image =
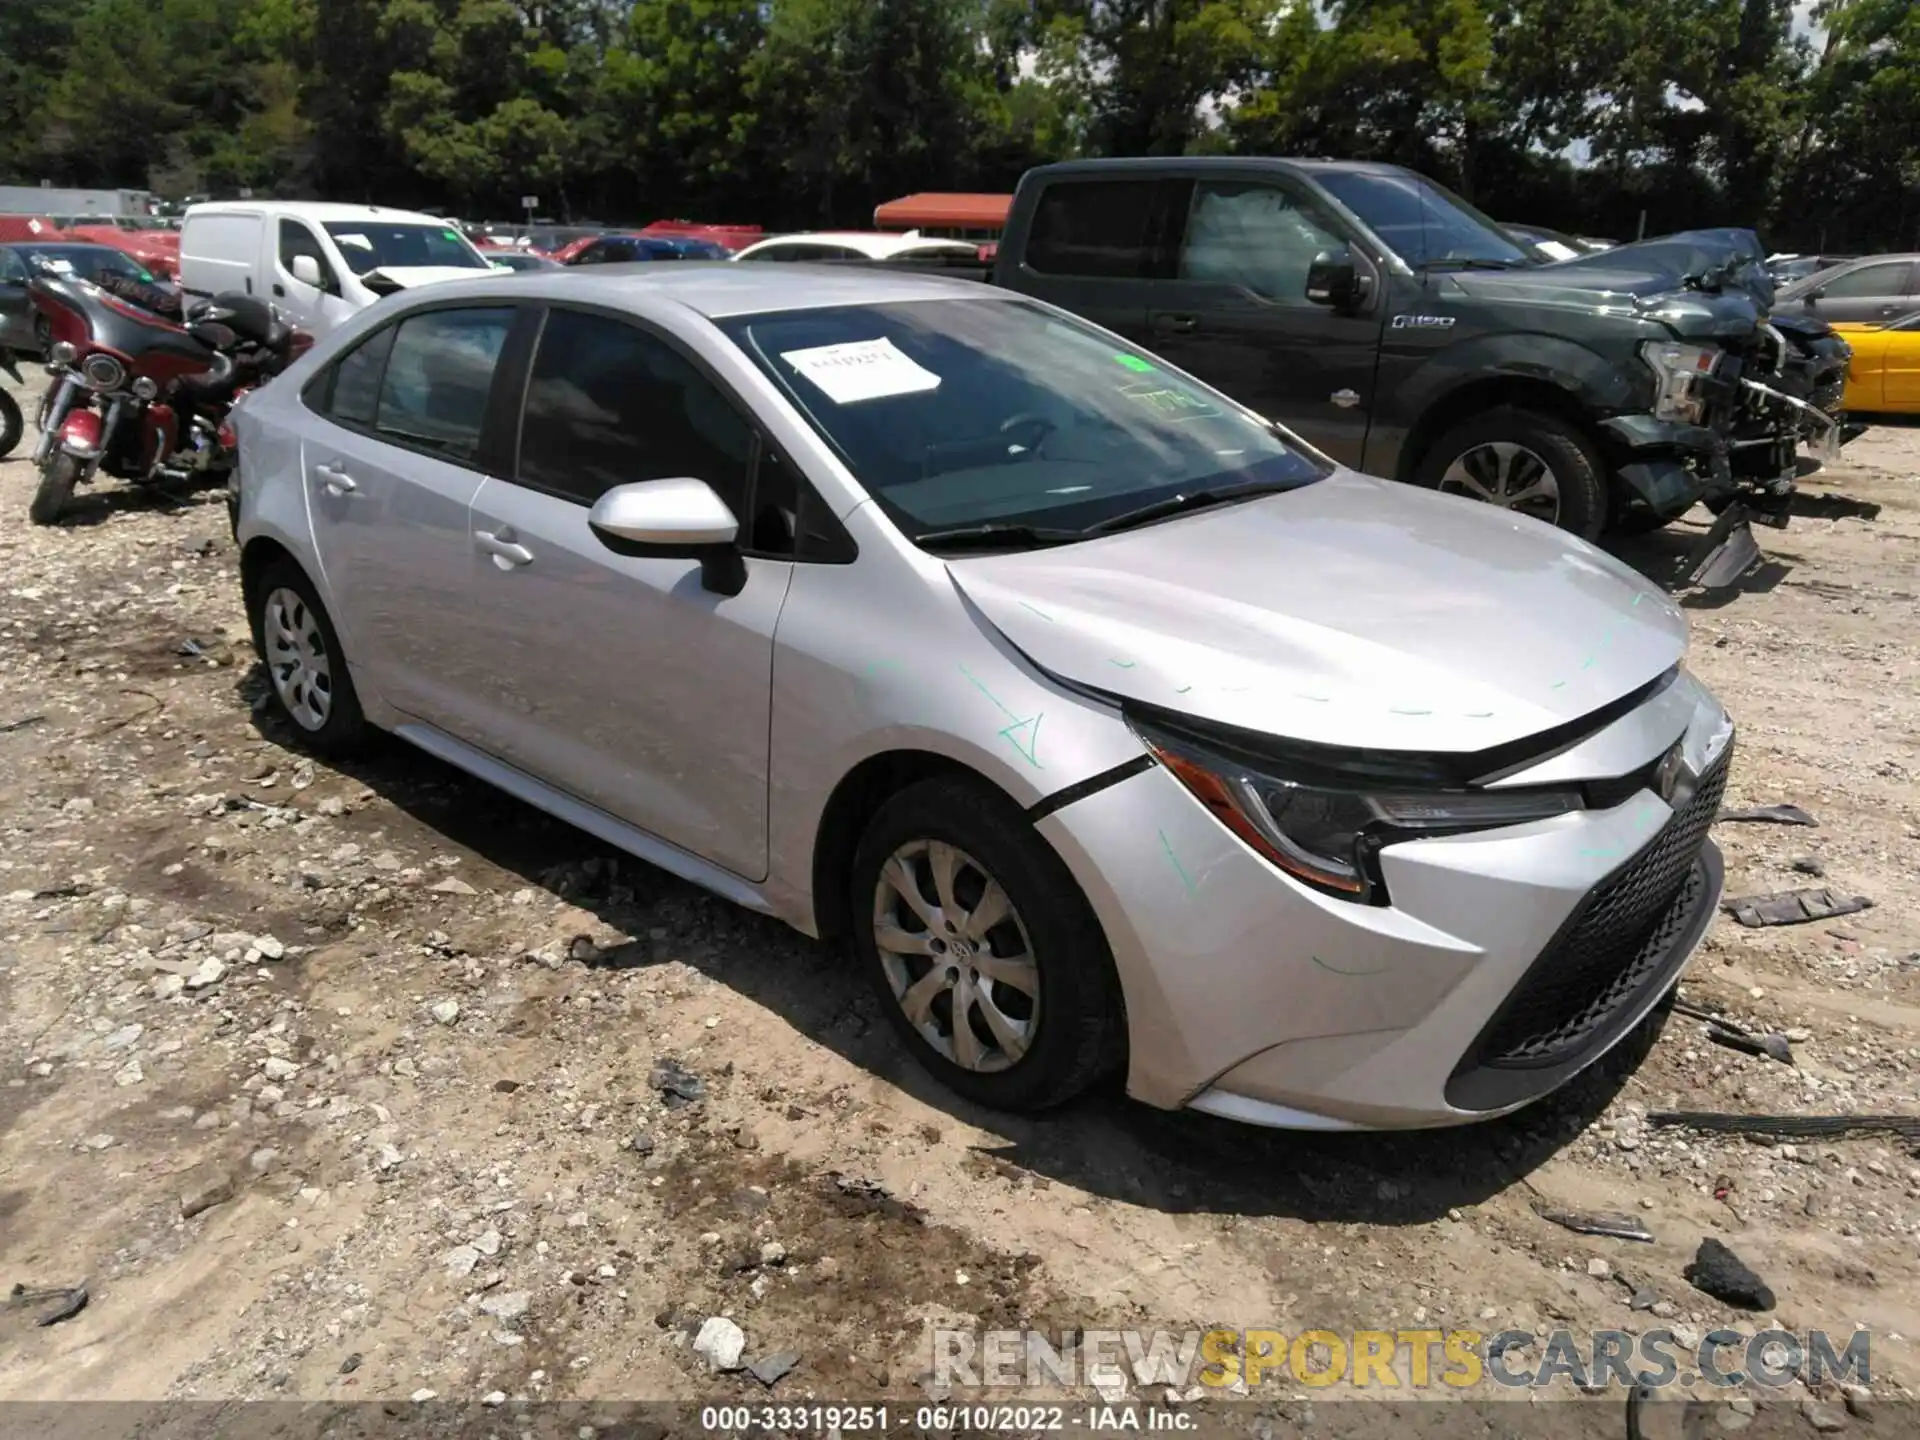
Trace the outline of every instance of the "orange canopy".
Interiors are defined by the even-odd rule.
[[[1004,227],[1012,199],[1011,194],[921,193],[890,201],[875,208],[874,221],[877,228],[885,230],[906,230],[936,228],[999,229]]]

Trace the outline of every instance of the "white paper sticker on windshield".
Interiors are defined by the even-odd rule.
[[[342,234],[336,233],[333,237],[337,244],[369,251],[374,249],[372,242],[364,235],[356,233],[350,233]]]
[[[844,405],[868,400],[929,392],[938,388],[942,379],[915,362],[885,338],[783,352],[781,358],[825,392],[834,403]]]
[[[69,275],[74,274],[74,266],[68,259],[57,257],[41,257],[41,262],[48,269],[58,274]]]

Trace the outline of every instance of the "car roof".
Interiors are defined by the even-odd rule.
[[[87,241],[53,241],[25,240],[5,242],[3,248],[40,253],[82,252],[91,253],[103,252],[118,255],[127,255],[118,247]]]
[[[968,280],[910,271],[896,273],[830,264],[793,263],[776,266],[742,266],[726,261],[693,261],[670,265],[646,262],[511,272],[490,272],[486,279],[441,281],[415,292],[424,300],[493,299],[508,295],[640,310],[670,303],[712,320],[766,312],[948,299],[1009,300],[1020,298],[1011,292]]]
[[[746,247],[739,254],[746,255],[753,251],[782,244],[810,244],[835,245],[858,250],[871,259],[883,259],[915,249],[951,248],[972,251],[978,248],[976,243],[919,235],[855,231],[851,232],[810,232],[775,236]]]
[[[1300,157],[1207,155],[1201,156],[1119,157],[1060,162],[1035,168],[1027,173],[1041,176],[1074,175],[1096,178],[1109,173],[1123,174],[1137,170],[1183,175],[1214,172],[1245,172],[1268,166],[1286,167],[1309,173],[1334,171],[1389,176],[1414,174],[1404,167],[1383,162],[1337,160],[1329,157],[1311,158]]]
[[[326,202],[241,202],[208,202],[188,207],[185,218],[201,215],[226,214],[302,218],[320,223],[356,221],[373,222],[420,223],[449,227],[455,222],[422,213],[382,206]]]

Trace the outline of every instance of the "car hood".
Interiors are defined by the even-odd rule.
[[[370,276],[385,277],[401,288],[413,288],[438,281],[468,279],[504,273],[489,266],[485,269],[455,266],[386,266],[377,268],[360,277],[363,282]]]
[[[1064,680],[1128,700],[1248,730],[1339,747],[1473,753],[1577,720],[1658,677],[1685,654],[1686,620],[1663,592],[1593,546],[1548,525],[1481,504],[1344,472],[1294,491],[1062,547],[949,561],[951,579],[986,620],[1039,667]]]
[[[1737,229],[1691,231],[1629,244],[1553,264],[1505,271],[1461,272],[1453,276],[1466,293],[1482,298],[1566,304],[1596,308],[1619,306],[1667,326],[1683,338],[1737,337],[1751,334],[1766,317],[1774,302],[1774,284],[1766,272],[1763,248],[1754,232]]]

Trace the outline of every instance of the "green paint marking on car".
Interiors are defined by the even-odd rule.
[[[1137,373],[1148,374],[1154,373],[1154,367],[1149,363],[1138,357],[1126,354],[1117,354],[1113,357],[1117,363],[1124,367]]]
[[[959,668],[962,674],[1008,717],[1015,724],[1027,723],[1000,700],[989,688],[962,665]]]
[[[1023,600],[1019,602],[1022,606],[1050,623],[1054,623],[1054,618],[1029,602]]]
[[[998,731],[1033,768],[1045,768],[1037,758],[1037,736],[1040,723],[1044,716],[1044,712],[1028,720],[1020,720]],[[1032,726],[1024,744],[1017,738],[1015,732]]]
[[[1357,978],[1384,973],[1384,968],[1361,970],[1348,970],[1330,964],[1321,959],[1318,955],[1312,955],[1311,959],[1316,966],[1331,973],[1350,978]]]
[[[1190,895],[1197,890],[1197,883],[1187,872],[1174,851],[1170,841],[1163,828],[1158,833],[1168,859]]]
[[[1133,661],[1124,661],[1109,657],[1109,663],[1119,668],[1128,669],[1135,668],[1137,662]]]
[[[1390,713],[1405,716],[1427,716],[1433,713],[1430,709],[1418,709],[1402,707],[1389,707]]]

